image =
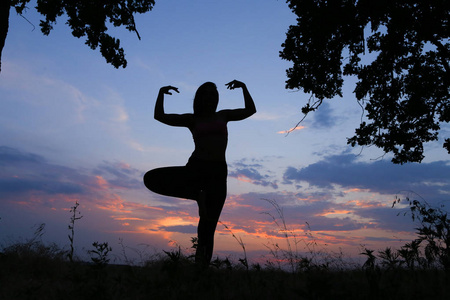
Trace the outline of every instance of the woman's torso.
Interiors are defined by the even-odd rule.
[[[206,117],[195,117],[192,127],[189,128],[193,136],[195,145],[195,149],[191,156],[193,158],[211,161],[225,161],[225,154],[227,146],[228,138],[227,122],[217,112],[216,114]]]

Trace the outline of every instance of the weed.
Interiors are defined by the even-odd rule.
[[[4,256],[11,257],[15,257],[19,259],[37,259],[62,260],[66,252],[60,248],[54,243],[47,245],[42,241],[42,237],[45,232],[46,223],[38,224],[32,238],[25,241],[26,242],[21,242],[10,245],[4,248],[2,252]]]
[[[109,252],[113,249],[109,246],[107,242],[101,243],[95,242],[91,245],[94,246],[95,250],[89,250],[88,252],[91,256],[91,260],[95,265],[97,267],[101,268],[105,266],[109,263],[110,259],[108,257]]]
[[[195,250],[197,249],[198,245],[198,237],[191,237],[191,241],[192,245],[191,248]]]
[[[119,238],[119,242],[118,242],[121,247],[121,257],[118,258],[119,260],[124,262],[125,264],[130,266],[135,265],[144,266],[148,261],[152,260],[155,255],[156,249],[153,249],[153,254],[149,253],[149,249],[154,247],[147,244],[139,244],[134,247],[126,246],[122,238]],[[129,249],[133,254],[131,259],[127,253]]]
[[[450,274],[450,220],[446,211],[442,207],[433,207],[423,199],[419,200],[412,200],[408,197],[404,200],[408,203],[411,216],[413,221],[418,221],[419,225],[416,229],[418,236],[414,241],[404,246],[402,254],[408,261],[408,266],[413,267],[415,260],[424,267],[424,260],[419,260],[419,248],[421,245],[424,249],[424,255],[427,266],[431,266],[435,264],[440,264],[449,276]],[[401,201],[397,196],[393,202],[393,206]]]
[[[74,205],[75,206],[71,207],[70,211],[72,214],[68,228],[70,230],[70,234],[68,236],[70,243],[70,250],[68,254],[69,261],[73,263],[74,249],[74,244],[75,226],[75,222],[83,217],[79,211],[77,211],[79,204],[77,200]]]
[[[379,256],[382,260],[382,264],[385,268],[390,269],[396,269],[401,265],[402,261],[399,259],[400,255],[397,251],[391,249],[391,247],[387,247],[385,250],[381,251],[378,252]]]
[[[180,261],[183,256],[181,251],[181,247],[179,246],[178,245],[178,249],[169,251],[163,251],[169,258],[171,262],[178,263]]]
[[[132,264],[130,260],[128,258],[126,251],[126,246],[125,246],[122,238],[119,238],[119,244],[121,247],[122,255],[124,259],[126,264],[129,265],[131,265]]]
[[[218,269],[225,269],[230,271],[233,269],[233,265],[231,261],[230,261],[228,257],[224,258],[226,259],[221,259],[218,257],[216,257],[211,263],[211,265],[215,266]]]
[[[403,259],[403,262],[409,270],[414,270],[416,265],[424,267],[424,262],[420,255],[419,246],[420,248],[420,242],[416,240],[415,240],[410,243],[407,243],[403,246],[401,248],[398,252],[399,256]]]
[[[275,259],[275,263],[272,261],[267,261],[265,265],[273,269],[275,265],[280,269],[286,267],[281,264],[286,262],[288,267],[292,273],[299,271],[326,270],[332,267],[336,269],[342,269],[344,264],[342,252],[336,253],[330,253],[322,246],[318,244],[313,234],[309,223],[305,222],[307,228],[303,230],[306,238],[299,238],[295,233],[295,231],[289,228],[286,221],[283,210],[275,200],[263,199],[272,205],[276,213],[275,215],[268,212],[262,212],[271,217],[278,230],[282,235],[287,246],[283,248],[277,243],[270,243],[264,245]],[[306,252],[301,253],[298,246],[302,243]]]
[[[367,260],[366,261],[363,265],[363,269],[370,270],[375,270],[376,264],[376,257],[377,256],[373,255],[374,250],[370,250],[366,248],[365,247],[364,252],[361,252],[360,255],[364,255],[367,256]]]
[[[264,214],[269,215],[277,226],[279,230],[283,235],[286,241],[287,251],[282,250],[280,246],[277,243],[273,245],[272,249],[268,246],[266,246],[270,251],[272,255],[280,261],[278,254],[280,251],[284,257],[280,260],[286,259],[291,267],[291,271],[294,272],[296,271],[296,267],[298,260],[298,250],[297,246],[299,242],[296,235],[292,231],[288,229],[284,215],[283,209],[279,205],[275,200],[265,199],[261,199],[271,204],[277,213],[277,217],[268,212],[264,212]],[[281,224],[279,224],[278,219],[281,220]],[[291,237],[293,240],[293,245],[291,243]],[[294,251],[293,247],[296,249]]]
[[[236,240],[243,250],[244,256],[244,258],[240,258],[239,261],[245,268],[248,272],[249,268],[249,266],[247,257],[245,245],[241,237],[238,238],[231,230],[227,225],[219,221],[231,234],[235,240]]]

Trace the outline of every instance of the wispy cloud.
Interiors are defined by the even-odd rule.
[[[290,133],[294,131],[301,130],[307,128],[304,126],[301,125],[297,126],[287,130],[279,131],[276,133],[281,134],[286,134]]]
[[[126,102],[116,88],[102,83],[93,91],[75,83],[70,83],[54,76],[44,75],[34,70],[30,66],[19,63],[6,62],[5,68],[0,87],[8,92],[3,99],[2,108],[5,112],[12,112],[3,114],[1,122],[8,125],[8,127],[2,126],[0,134],[5,133],[21,140],[35,139],[34,144],[50,144],[57,141],[61,148],[73,145],[72,149],[78,147],[89,139],[96,141],[102,140],[102,146],[97,143],[90,143],[98,147],[120,143],[126,147],[140,151],[144,148],[134,136],[130,124],[130,115]],[[29,132],[29,128],[39,128],[31,136]]]
[[[266,187],[271,187],[274,189],[278,188],[277,180],[275,179],[273,175],[265,174],[261,173],[263,166],[259,163],[252,162],[248,164],[245,160],[241,160],[230,165],[231,169],[228,175],[230,177],[236,178],[236,179],[241,181],[263,186]]]
[[[330,128],[336,125],[336,123],[338,119],[338,117],[333,114],[333,110],[331,108],[330,104],[326,102],[323,102],[317,110],[313,113],[314,117],[314,120],[311,126],[311,127],[316,128]]]

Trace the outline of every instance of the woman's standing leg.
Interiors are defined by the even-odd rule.
[[[198,244],[195,258],[197,263],[207,266],[210,262],[212,257],[214,245],[214,238],[215,232],[220,215],[225,202],[227,190],[226,175],[226,166],[220,170],[215,172],[217,174],[209,174],[208,178],[205,182],[198,201],[199,206],[200,218],[197,231],[198,233]],[[204,207],[202,210],[202,203],[204,203]]]

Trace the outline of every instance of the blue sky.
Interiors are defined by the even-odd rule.
[[[194,146],[188,129],[165,126],[153,119],[153,108],[159,88],[166,85],[177,86],[181,93],[166,97],[166,110],[175,113],[191,112],[195,89],[206,80],[218,84],[220,96],[219,109],[243,107],[242,92],[226,90],[225,83],[235,79],[246,82],[259,112],[247,120],[229,124],[229,142],[227,157],[229,167],[228,196],[221,221],[246,243],[247,249],[256,256],[267,252],[267,245],[279,241],[283,243],[282,235],[270,216],[277,213],[267,199],[275,201],[282,207],[287,223],[298,238],[307,241],[309,229],[319,244],[333,252],[340,248],[349,253],[357,253],[362,245],[377,249],[411,240],[414,225],[408,217],[397,217],[400,208],[391,209],[393,197],[418,194],[432,204],[445,204],[450,190],[450,159],[438,142],[426,146],[426,158],[421,164],[393,165],[389,156],[374,148],[349,148],[346,143],[361,120],[361,109],[352,94],[354,80],[347,78],[343,97],[325,102],[318,112],[307,117],[301,128],[287,135],[283,132],[293,127],[301,119],[300,109],[310,97],[305,93],[284,89],[285,71],[291,64],[278,57],[288,26],[295,23],[295,16],[283,1],[168,1],[157,1],[153,11],[135,18],[142,41],[123,29],[110,28],[125,49],[129,67],[117,70],[107,64],[98,51],[89,49],[82,40],[73,37],[61,18],[49,36],[43,36],[38,27],[40,17],[31,6],[25,16],[36,28],[12,11],[9,32],[3,52],[0,79],[0,241],[2,245],[32,236],[34,224],[47,223],[44,239],[66,246],[71,207],[78,201],[83,218],[77,224],[76,248],[79,255],[95,241],[107,242],[119,251],[119,238],[129,247],[145,244],[155,249],[166,249],[176,243],[188,248],[196,230],[197,210],[195,202],[159,196],[146,190],[140,179],[146,171],[156,167],[185,164]],[[241,249],[228,230],[219,224],[216,236],[216,254],[239,253]],[[448,127],[444,127],[441,137],[448,136]]]

